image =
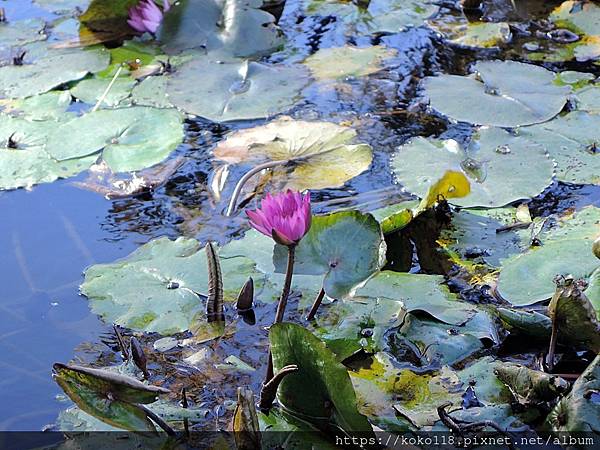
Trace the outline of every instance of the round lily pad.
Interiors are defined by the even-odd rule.
[[[29,43],[46,39],[46,34],[44,33],[45,23],[43,20],[35,19],[30,19],[13,22],[4,22],[0,23],[0,51],[3,52],[12,48],[17,49]]]
[[[357,135],[353,129],[328,122],[319,122],[297,121],[285,116],[262,126],[238,131],[230,135],[215,148],[214,156],[229,163],[249,163],[254,165],[272,161],[289,161],[291,168],[281,167],[274,170],[274,175],[283,180],[282,190],[287,188],[297,190],[330,188],[342,186],[345,182],[368,169],[372,160],[372,148],[366,144],[353,144]]]
[[[263,4],[260,0],[180,0],[174,3],[164,19],[158,32],[158,39],[168,52],[178,52],[188,49],[201,47],[208,52],[230,57],[247,57],[267,54],[274,50],[282,44],[282,33],[275,24],[275,18],[267,12],[260,9]]]
[[[135,107],[111,110],[99,110],[74,119],[61,125],[49,136],[47,150],[55,159],[62,161],[102,152],[102,157],[114,172],[122,172],[140,170],[158,163],[165,159],[183,139],[183,128],[181,115],[175,110],[160,109],[145,107]]]
[[[171,108],[174,106],[170,103],[166,94],[167,82],[167,77],[163,76],[150,76],[143,80],[133,88],[131,95],[131,101],[134,105],[147,106],[152,106],[158,108]]]
[[[115,323],[135,330],[155,332],[166,335],[188,330],[197,321],[202,321],[205,308],[204,301],[195,293],[208,294],[208,273],[205,251],[195,239],[178,238],[175,242],[165,238],[159,238],[144,245],[123,260],[114,263],[95,265],[87,269],[81,291],[89,300],[93,311],[98,314],[108,323]],[[233,301],[249,276],[253,277],[256,283],[260,284],[265,277],[256,272],[254,261],[244,257],[221,258],[220,262],[224,281],[224,296],[226,301]]]
[[[517,136],[498,128],[484,128],[474,135],[468,147],[464,150],[455,140],[440,140],[418,137],[399,148],[392,164],[393,170],[399,182],[403,184],[407,190],[421,197],[425,195],[432,182],[442,177],[447,170],[462,171],[470,181],[470,194],[462,198],[452,199],[452,203],[466,207],[500,207],[515,201],[532,197],[540,193],[552,182],[553,164],[546,154],[543,146],[525,138]]]
[[[370,214],[365,214],[355,211],[348,211],[313,217],[311,228],[297,246],[295,257],[294,273],[309,275],[324,275],[323,288],[328,296],[334,298],[340,298],[350,293],[353,288],[366,279],[382,267],[385,259],[385,244],[379,224]],[[287,247],[276,245],[273,258],[276,270],[281,273],[285,273],[287,258]],[[347,244],[352,241],[352,245]]]
[[[571,89],[567,86],[559,86],[554,83],[555,74],[541,67],[512,61],[482,61],[474,65],[474,75],[466,77],[446,74],[434,77],[427,77],[422,84],[433,109],[455,120],[475,124],[505,127],[514,127],[547,121],[560,112],[564,106]]]
[[[272,66],[249,61],[226,63],[213,62],[207,59],[197,59],[182,66],[169,80],[167,90],[170,102],[187,112],[218,122],[263,118],[285,111],[294,105],[302,88],[307,84],[308,77],[307,70],[301,66]]]
[[[549,299],[555,291],[554,278],[558,275],[572,275],[576,278],[582,278],[587,279],[600,265],[592,250],[592,244],[598,233],[598,223],[600,223],[600,208],[587,207],[573,217],[567,217],[555,228],[546,233],[541,235],[542,246],[530,248],[527,252],[503,260],[497,288],[500,295],[515,306],[523,306]]]
[[[71,119],[73,115],[65,114],[71,103],[72,99],[69,91],[51,91],[49,92],[22,99],[6,99],[0,101],[0,105],[5,113],[8,113],[13,116],[17,116],[25,118],[30,121],[55,120],[59,121]]]
[[[566,182],[584,184],[600,184],[600,143],[598,138],[597,131],[600,127],[600,115],[592,114],[581,111],[575,111],[563,116],[559,117],[549,122],[520,129],[519,134],[533,141],[538,142],[545,146],[550,155],[557,163],[556,172],[558,180]]]
[[[362,77],[381,70],[381,64],[382,60],[396,56],[396,51],[380,46],[374,46],[362,48],[350,46],[336,48],[327,48],[321,49],[307,58],[304,62],[311,70],[312,74],[318,79],[337,79],[351,77]],[[333,65],[332,61],[337,61]]]
[[[56,127],[56,122],[50,121],[46,122],[42,121],[31,122],[23,119],[3,116],[0,119],[0,190],[30,187],[36,184],[54,181],[59,178],[64,178],[72,176],[90,167],[95,162],[95,157],[88,157],[59,162],[52,158],[45,150],[45,146],[48,133]]]
[[[64,83],[80,79],[91,73],[97,72],[107,67],[110,58],[107,50],[94,48],[59,50],[49,48],[39,57],[30,62],[26,56],[24,65],[11,65],[0,67],[0,97],[16,98],[27,97],[46,92]]]

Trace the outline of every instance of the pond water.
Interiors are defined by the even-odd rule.
[[[52,363],[72,361],[99,365],[121,362],[114,347],[111,327],[91,312],[87,300],[78,294],[84,268],[94,264],[111,262],[126,256],[153,238],[186,236],[225,244],[248,228],[243,217],[224,218],[226,201],[216,202],[208,190],[215,177],[213,161],[206,156],[229,131],[263,124],[262,120],[219,125],[200,118],[186,119],[185,138],[169,158],[183,158],[181,166],[152,193],[111,200],[74,184],[86,181],[86,174],[30,188],[0,192],[0,255],[0,366],[1,380],[0,430],[39,430],[55,422],[59,413],[71,404],[51,377]],[[352,79],[336,90],[315,84],[303,91],[303,100],[291,112],[292,117],[349,123],[357,130],[360,141],[373,145],[373,161],[369,170],[348,181],[341,188],[320,190],[312,194],[316,213],[326,212],[361,202],[353,197],[373,191],[383,192],[376,198],[382,207],[393,200],[412,198],[395,183],[389,160],[399,146],[414,136],[440,136],[465,141],[471,133],[469,125],[447,121],[414,105],[421,79],[439,72],[466,75],[473,61],[501,57],[505,54],[489,49],[472,50],[447,45],[435,31],[422,27],[383,36],[345,36],[343,27],[331,16],[308,16],[297,1],[289,0],[279,23],[291,44],[269,58],[271,62],[299,62],[320,48],[341,46],[349,42],[361,46],[381,44],[398,52],[386,61],[384,69],[366,78]],[[176,352],[161,360],[161,356],[149,356],[154,379],[165,379],[174,392],[180,388],[184,374],[191,385],[202,388],[204,393],[194,395],[195,404],[208,409],[203,427],[211,427],[220,417],[231,413],[230,403],[239,382],[259,387],[262,371],[246,375],[225,374],[208,381],[210,374],[188,373],[175,362],[183,355]],[[266,344],[264,328],[272,319],[274,304],[258,305],[256,326],[242,326],[231,341],[208,346],[218,356],[236,355],[255,367],[266,363],[264,347],[247,348],[247,342]],[[591,205],[600,206],[600,187],[591,185],[573,186],[555,182],[530,204],[531,213],[541,216]],[[518,21],[545,14],[552,8],[538,6],[540,2],[521,2],[519,11],[506,10],[508,2],[489,2],[487,16]],[[38,18],[52,22],[56,16],[28,0],[2,0],[0,4],[10,20]],[[575,63],[555,66],[599,74],[598,66]],[[89,112],[93,104],[76,104],[72,109]],[[237,179],[248,167],[232,169],[231,179]],[[228,184],[221,196],[227,200],[233,187]],[[150,352],[155,335],[143,345]],[[347,205],[335,200],[348,198]]]

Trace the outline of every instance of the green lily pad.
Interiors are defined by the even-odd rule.
[[[146,413],[136,405],[131,403],[152,403],[158,398],[158,394],[168,392],[168,390],[144,384],[133,378],[98,369],[92,369],[76,366],[66,366],[62,364],[54,364],[54,378],[64,391],[83,411],[112,426],[131,431],[155,431],[154,425],[147,417]]]
[[[385,244],[379,224],[370,214],[365,214],[355,211],[348,211],[313,217],[312,224],[310,230],[297,246],[295,259],[294,272],[306,275],[324,275],[323,288],[328,296],[334,298],[340,298],[348,294],[357,285],[368,278],[383,266],[385,255]],[[276,271],[284,274],[287,262],[287,247],[276,245],[273,256]],[[349,247],[348,242],[354,243]]]
[[[498,308],[496,311],[505,328],[512,334],[535,339],[547,343],[551,337],[552,321],[548,316],[534,311],[527,311],[505,308]]]
[[[456,262],[471,260],[475,263],[481,261],[492,267],[500,267],[501,260],[515,254],[521,253],[528,245],[526,241],[530,235],[529,229],[522,231],[515,229],[498,232],[505,227],[516,223],[516,208],[506,207],[507,208],[461,210],[453,214],[452,221],[447,229],[442,230],[438,242]]]
[[[85,280],[81,287],[81,293],[88,297],[93,312],[100,315],[107,323],[114,323],[136,330],[154,332],[167,335],[190,329],[204,313],[204,301],[200,299],[196,293],[207,294],[208,284],[208,276],[205,252],[197,240],[181,238],[172,241],[167,238],[159,238],[144,245],[123,260],[115,263],[95,265],[85,271]],[[234,301],[240,289],[249,276],[253,277],[256,285],[261,286],[264,279],[263,275],[255,271],[254,261],[244,257],[221,258],[221,266],[225,282],[224,289],[225,301]]]
[[[575,93],[575,97],[577,102],[577,106],[578,110],[584,111],[595,114],[600,113],[600,86],[596,85],[590,85],[577,90]]]
[[[585,290],[585,294],[596,311],[597,315],[597,319],[600,320],[600,267],[594,271],[590,277],[589,282],[588,288]]]
[[[306,9],[308,13],[323,16],[335,16],[337,21],[344,24],[348,32],[364,34],[381,33],[396,33],[411,27],[421,26],[425,21],[439,10],[439,6],[429,1],[424,2],[416,0],[374,0],[365,5],[339,0],[314,0],[307,2]]]
[[[423,87],[433,109],[455,120],[474,124],[504,127],[514,127],[544,122],[554,117],[563,109],[571,89],[567,86],[559,86],[554,83],[555,74],[541,67],[512,61],[485,61],[477,63],[474,67],[475,74],[467,77],[452,75],[443,75],[425,78]]]
[[[396,56],[396,51],[392,49],[388,49],[382,46],[374,46],[362,48],[350,46],[335,48],[327,48],[321,49],[307,58],[304,62],[310,69],[314,77],[320,80],[325,79],[341,79],[349,77],[363,77],[381,70],[381,64],[382,60]],[[332,61],[337,61],[333,65]]]
[[[48,49],[32,61],[27,61],[27,54],[25,64],[18,66],[12,65],[0,67],[0,97],[17,98],[27,97],[46,92],[65,83],[83,78],[88,74],[100,71],[109,64],[109,53],[105,49],[91,48],[84,49],[70,49],[66,50]]]
[[[29,19],[13,22],[6,22],[0,23],[0,51],[3,52],[10,50],[12,48],[17,49],[27,44],[37,41],[45,40],[47,37],[44,31],[45,27],[45,23],[43,20],[35,19]]]
[[[555,399],[567,390],[569,385],[566,381],[558,376],[553,375],[526,367],[519,364],[505,364],[498,365],[495,369],[496,374],[510,389],[520,403],[527,405],[551,401]]]
[[[31,122],[23,119],[6,116],[2,116],[0,122],[0,190],[28,187],[41,183],[51,182],[59,178],[65,178],[75,175],[91,166],[95,162],[95,157],[87,157],[64,161],[57,161],[48,154],[45,147],[47,136],[56,126],[56,121],[45,121]],[[13,141],[17,148],[8,147],[9,140]]]
[[[454,365],[468,358],[485,347],[479,336],[479,327],[472,327],[469,322],[460,327],[445,324],[435,321],[420,318],[410,312],[397,332],[396,339],[400,344],[404,339],[410,345],[416,347],[421,354],[421,359],[430,364]],[[490,328],[487,332],[493,332]],[[493,325],[490,320],[489,325]]]
[[[389,355],[383,351],[374,355],[372,363],[367,367],[362,367],[358,370],[350,373],[357,395],[359,403],[359,410],[381,426],[383,421],[395,421],[398,414],[407,420],[413,427],[420,427],[431,425],[438,419],[436,407],[445,402],[450,402],[456,405],[460,404],[460,393],[456,387],[460,388],[460,382],[453,371],[445,369],[439,375],[421,374],[406,368],[398,369]]]
[[[470,22],[461,17],[456,20],[450,20],[446,17],[439,20],[430,21],[430,26],[434,29],[442,34],[451,43],[466,47],[481,48],[493,48],[510,42],[512,35],[509,24],[504,22]]]
[[[581,36],[579,40],[569,45],[573,50],[573,55],[577,61],[584,62],[592,60],[597,60],[600,56],[600,7],[592,2],[576,0],[573,1],[569,0],[564,2],[551,13],[548,19],[560,28],[565,28]]]
[[[525,306],[551,298],[555,291],[554,280],[555,276],[571,274],[576,278],[582,278],[587,279],[598,266],[598,260],[592,252],[592,244],[597,235],[597,225],[600,218],[600,208],[589,207],[584,209],[574,216],[563,220],[561,225],[540,236],[543,246],[530,248],[527,252],[510,257],[503,261],[498,283],[498,293],[505,299],[516,306]]]
[[[466,303],[462,302],[443,285],[444,277],[437,275],[413,274],[388,271],[382,271],[367,281],[367,283],[356,291],[355,297],[386,298],[400,302],[406,311],[411,312],[419,311],[425,312],[439,321],[455,325],[461,325],[467,322],[476,312],[475,308]]]
[[[171,103],[184,111],[218,122],[264,118],[288,110],[295,104],[301,90],[307,84],[308,74],[303,66],[272,66],[248,61],[227,63],[218,63],[203,59],[193,61],[183,65],[168,81],[167,92]],[[203,83],[196,83],[200,76]]]
[[[55,158],[62,161],[100,153],[113,172],[124,172],[144,169],[162,161],[172,152],[183,139],[183,128],[181,115],[177,111],[143,107],[134,107],[114,110],[100,110],[86,114],[61,125],[48,138],[47,151]],[[64,139],[71,136],[77,136],[77,139]]]
[[[33,0],[33,2],[46,9],[52,12],[59,13],[71,13],[75,10],[78,9],[83,12],[89,5],[92,0]]]
[[[575,111],[563,116],[559,117],[546,123],[520,129],[518,134],[532,141],[542,144],[557,164],[556,171],[557,179],[564,182],[584,184],[600,184],[600,152],[597,146],[598,140],[596,130],[600,125],[600,115],[592,114],[581,111]]]
[[[317,122],[297,121],[287,117],[282,117],[265,125],[235,132],[219,143],[214,151],[214,156],[229,163],[249,163],[255,165],[271,161],[289,162],[291,169],[282,167],[273,169],[273,176],[282,180],[283,186],[278,186],[279,190],[289,189],[298,190],[340,187],[347,181],[368,169],[372,160],[372,148],[366,144],[353,144],[357,135],[353,129],[328,122]]]
[[[150,76],[143,80],[134,87],[131,93],[131,101],[134,105],[143,106],[150,106],[158,108],[173,108],[173,106],[166,95],[167,83],[167,77],[163,76]]]
[[[362,349],[368,353],[373,353],[381,350],[385,347],[384,336],[387,331],[400,325],[404,312],[404,306],[401,302],[381,297],[382,298],[367,298],[345,299],[339,300],[327,306],[326,313],[316,315],[317,324],[315,334],[336,354],[338,361],[343,361],[358,351]]]
[[[56,120],[66,120],[72,118],[70,114],[65,114],[71,103],[72,99],[69,91],[51,91],[49,92],[22,99],[5,100],[0,101],[0,105],[3,109],[3,112],[8,113],[14,116],[20,116],[31,121]]]
[[[260,9],[262,2],[255,0],[180,0],[174,4],[166,15],[158,32],[158,39],[170,53],[201,47],[210,53],[214,53],[228,57],[248,57],[267,54],[275,50],[283,43],[281,30],[275,25],[275,18],[267,12]]]
[[[598,436],[600,433],[600,401],[598,397],[598,393],[600,389],[600,354],[581,375],[573,385],[569,394],[562,399],[554,408],[548,416],[547,421],[553,431],[557,433],[587,433],[586,436]]]
[[[320,340],[302,326],[290,323],[277,323],[270,328],[269,334],[275,372],[288,365],[298,365],[299,371],[285,377],[279,387],[277,395],[279,401],[290,413],[310,422],[322,429],[333,423],[351,435],[355,433],[368,434],[372,433],[372,428],[367,419],[357,411],[356,396],[346,368],[336,361],[335,356]]]
[[[73,87],[70,91],[73,96],[83,102],[94,105],[99,101],[111,82],[109,79],[95,78],[80,81],[75,87]],[[100,106],[106,108],[114,107],[130,96],[132,90],[136,83],[136,81],[128,77],[120,77],[115,80],[107,94],[104,98]]]
[[[463,172],[470,182],[470,194],[462,198],[453,199],[452,203],[465,207],[500,207],[517,200],[533,197],[543,191],[552,181],[553,165],[541,145],[498,128],[484,128],[474,135],[468,147],[464,149],[454,140],[440,140],[418,137],[400,147],[392,163],[393,170],[399,182],[403,184],[407,190],[421,197],[425,195],[432,181],[441,178],[447,170]]]
[[[581,290],[576,281],[570,278],[560,279],[556,282],[557,286],[556,291],[549,304],[547,312],[555,325],[559,343],[563,342],[588,349],[597,353],[600,352],[600,322],[597,318],[597,312],[586,296]]]

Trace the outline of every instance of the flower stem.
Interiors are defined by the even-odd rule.
[[[295,250],[295,245],[290,245],[288,248],[288,255],[286,273],[284,285],[278,304],[274,323],[282,323],[287,302],[291,288],[292,277],[293,273]],[[269,350],[267,372],[263,386],[267,384],[272,379],[274,374],[272,354],[271,350]]]
[[[295,245],[289,245],[288,248],[288,255],[286,272],[284,286],[279,300],[275,319],[275,323],[279,323],[283,321],[285,310],[291,287],[292,278],[293,274],[295,251]]]
[[[317,311],[324,297],[325,293],[324,289],[322,287],[314,301],[312,306],[307,316],[306,315],[306,320],[310,321],[311,320],[315,317]]]

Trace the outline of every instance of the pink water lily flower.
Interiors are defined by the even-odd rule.
[[[268,194],[263,199],[259,208],[253,211],[247,211],[251,226],[260,232],[272,238],[279,244],[289,246],[296,245],[309,230],[311,225],[311,217],[312,217],[309,193],[304,194],[287,190],[287,192],[274,195]]]
[[[153,0],[141,0],[137,5],[129,9],[129,15],[128,24],[134,29],[139,32],[146,32],[155,33],[159,27],[164,15],[160,8],[156,4]],[[163,0],[163,9],[165,13],[171,8],[168,0]]]

